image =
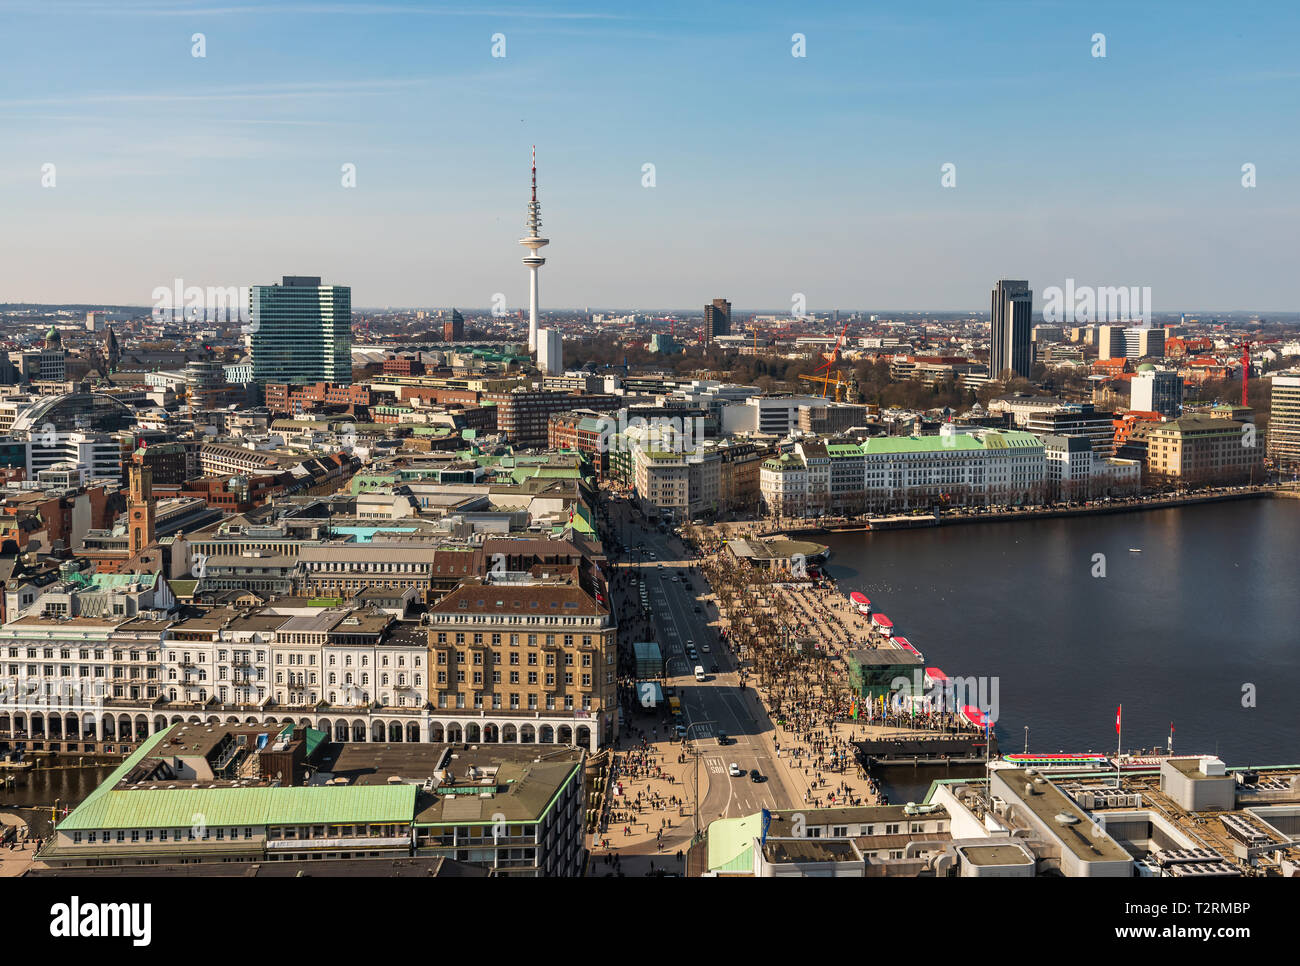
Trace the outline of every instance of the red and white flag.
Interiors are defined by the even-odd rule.
[[[1115,722],[1115,726],[1117,734],[1121,734],[1121,727],[1122,705],[1117,707],[1117,712]]]

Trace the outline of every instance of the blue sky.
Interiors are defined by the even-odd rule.
[[[155,285],[263,284],[285,274],[316,274],[353,288],[354,305],[486,306],[499,291],[514,308],[528,296],[521,249],[530,145],[537,143],[547,262],[540,280],[543,307],[697,307],[720,295],[742,308],[786,309],[800,292],[810,308],[985,309],[994,278],[1028,278],[1037,293],[1072,276],[1079,285],[1151,285],[1154,310],[1300,310],[1294,296],[1300,83],[1293,50],[1300,16],[1294,4],[998,2],[914,3],[485,3],[101,0],[0,0],[4,29],[0,60],[0,301],[147,303]],[[357,187],[341,187],[342,164],[356,164]],[[956,164],[956,188],[941,187],[942,164]],[[190,56],[194,32],[206,35],[206,58]],[[1241,187],[1244,163],[1256,165],[1257,188]],[[1106,34],[1106,58],[1091,56],[1095,32]],[[792,57],[792,34],[806,35],[806,57]],[[41,187],[43,164],[55,164],[56,186]],[[655,164],[655,188],[642,187],[643,164]],[[491,56],[495,33],[505,34],[505,58]]]

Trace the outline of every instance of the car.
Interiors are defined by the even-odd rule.
[[[679,724],[674,727],[675,734],[678,738],[682,738],[686,736],[688,730],[686,726]]]
[[[733,762],[729,765],[729,775],[732,777],[740,777],[744,775],[744,771],[739,767],[737,763]]]
[[[719,731],[717,735],[717,739],[720,746],[724,746],[730,743],[730,739],[725,731]]]
[[[671,577],[672,582],[679,582],[679,578],[676,576]]]
[[[751,769],[749,773],[750,780],[754,783],[760,783],[764,780],[764,776],[756,769]]]
[[[705,653],[710,653],[710,646],[707,642],[701,645],[701,650]]]
[[[702,612],[701,607],[697,605],[693,608],[695,613],[700,613]]]
[[[719,667],[715,662],[711,668],[711,672],[715,674],[719,673]]]
[[[706,675],[704,669],[701,665],[696,665],[694,669],[694,676],[697,681],[706,681]]]

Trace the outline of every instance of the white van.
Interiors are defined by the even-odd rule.
[[[698,681],[705,681],[706,678],[704,669],[702,665],[697,665],[694,669],[695,679]]]

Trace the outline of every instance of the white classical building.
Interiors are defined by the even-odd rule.
[[[798,442],[793,451],[764,461],[760,471],[760,489],[767,512],[785,515],[815,512],[824,507],[831,512],[889,512],[945,505],[1029,505],[1043,502],[1048,492],[1043,443],[1033,433],[979,428],[959,429],[947,423],[936,436],[872,437],[859,444]],[[848,478],[849,471],[855,474],[861,465],[861,480]]]
[[[224,607],[190,620],[112,617],[24,616],[0,626],[0,743],[17,750],[120,754],[174,723],[280,725],[291,723],[318,728],[338,741],[417,742],[461,741],[579,745],[593,750],[616,734],[616,627],[606,606],[573,586],[526,588],[514,595],[557,605],[555,611],[503,616],[498,623],[511,625],[510,633],[471,631],[469,637],[527,638],[524,651],[500,662],[516,669],[486,701],[474,684],[443,679],[437,704],[430,701],[430,647],[447,658],[457,651],[432,644],[428,625],[398,620],[375,608],[310,607],[305,601],[247,611]],[[451,624],[483,622],[487,614],[465,615],[458,606],[442,619]],[[522,684],[512,678],[522,673],[538,678]],[[494,590],[488,608],[509,592]]]

